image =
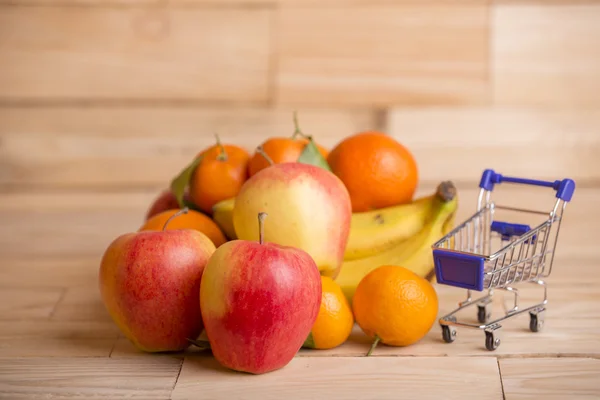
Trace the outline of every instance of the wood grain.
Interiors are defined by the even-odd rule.
[[[484,168],[494,168],[507,175],[527,174],[542,179],[554,180],[569,177],[578,181],[600,183],[600,161],[596,155],[600,150],[600,110],[575,111],[559,110],[550,111],[528,108],[495,107],[491,108],[452,109],[448,108],[418,109],[397,109],[389,112],[386,127],[388,133],[406,145],[414,154],[417,159],[422,179],[428,179],[443,174],[451,179],[461,181],[478,180]]]
[[[63,290],[59,289],[19,288],[5,286],[0,288],[0,320],[29,319],[45,319],[50,317],[56,305],[63,294]]]
[[[283,108],[210,107],[204,108],[70,108],[0,108],[0,184],[26,189],[31,187],[76,188],[118,187],[130,189],[137,187],[167,187],[170,181],[200,150],[215,143],[214,132],[218,132],[224,142],[237,144],[251,151],[270,136],[290,136],[293,132],[293,109]],[[303,109],[298,112],[300,124],[305,133],[312,135],[327,148],[335,145],[341,138],[362,130],[378,128],[377,114],[369,111]]]
[[[0,321],[0,357],[108,357],[114,345],[119,333],[115,325],[111,323],[91,321],[81,321],[73,322],[57,321],[24,320],[20,321]]]
[[[570,109],[586,107],[591,108],[600,106],[600,11],[600,4],[594,2],[593,4],[529,5],[499,5],[494,8],[492,21],[493,27],[492,49],[494,92],[494,101],[499,104],[544,106]]]
[[[598,0],[493,0],[493,5],[502,5],[506,4],[515,5],[585,5],[594,4],[598,3]]]
[[[412,359],[408,358],[296,358],[283,369],[259,376],[231,372],[218,365],[214,358],[198,356],[186,358],[179,378],[173,393],[173,400],[179,400],[197,398],[199,392],[210,398],[246,398],[279,399],[292,392],[297,398],[315,398],[342,399],[353,398],[392,399],[413,399],[415,391],[419,393],[419,398],[455,398],[459,396],[464,399],[501,399],[502,395],[496,360],[492,358],[467,359],[429,358]],[[464,388],[469,387],[468,393]],[[323,380],[319,376],[328,378]]]
[[[165,187],[199,150],[215,142],[211,132],[219,132],[224,141],[241,145],[250,151],[269,136],[288,136],[292,130],[292,109],[244,108],[204,108],[200,109],[172,108],[61,108],[46,109],[14,108],[0,108],[0,184],[12,188],[116,188]],[[600,149],[600,110],[563,111],[504,108],[473,108],[393,109],[381,124],[376,113],[368,111],[300,109],[299,115],[302,128],[330,149],[343,138],[363,130],[382,129],[406,145],[418,159],[421,183],[427,184],[448,178],[458,181],[476,182],[484,168],[502,166],[503,172],[515,174],[522,170],[537,178],[555,179],[559,176],[568,176],[581,181],[596,183],[600,180],[600,162],[595,155]],[[507,154],[511,154],[511,163],[506,162]]]
[[[92,99],[111,100],[164,99],[207,100],[243,102],[263,102],[267,100],[268,83],[270,11],[257,8],[240,10],[224,9],[175,9],[163,7],[141,8],[94,8],[59,6],[55,7],[0,7],[0,100],[81,100]]]
[[[116,338],[118,335],[118,329],[115,324],[98,321],[62,321],[40,320],[22,320],[18,321],[0,321],[0,338],[40,338],[41,336],[58,338],[61,337],[75,339],[104,338]]]
[[[171,7],[196,5],[209,7],[217,5],[221,7],[264,6],[295,5],[299,5],[315,7],[335,5],[355,5],[374,4],[394,5],[399,3],[414,4],[432,3],[435,4],[487,4],[487,0],[375,0],[377,1],[369,0],[219,0],[218,3],[213,0],[170,0],[169,3]],[[137,6],[158,5],[164,5],[160,0],[107,0],[103,1],[97,0],[61,0],[60,5],[111,6],[133,5]],[[4,4],[29,5],[45,5],[56,4],[55,0],[0,0],[0,5]],[[533,2],[538,1],[569,1],[567,0],[528,0]],[[593,0],[574,0],[577,1],[595,1]]]
[[[57,337],[43,335],[41,330],[37,337],[20,337],[0,338],[0,357],[27,358],[40,358],[73,357],[82,358],[95,357],[108,358],[115,342],[115,338],[102,337],[82,338],[78,337],[70,338],[65,336]]]
[[[598,378],[600,374],[600,360],[592,359],[512,359],[499,361],[502,376],[504,392],[507,400],[532,399],[544,398],[549,400],[566,398],[573,399],[597,399],[600,395],[600,382]]]
[[[488,97],[488,78],[487,69],[488,35],[487,7],[483,5],[446,4],[403,4],[405,5],[337,6],[319,8],[301,7],[282,7],[277,22],[277,48],[276,101],[281,103],[362,106],[366,107],[404,104],[417,105],[458,105],[487,103]]]
[[[13,257],[20,254],[39,257],[63,255],[84,256],[96,256],[98,266],[103,252],[116,237],[122,234],[138,230],[142,223],[139,211],[129,210],[87,212],[74,210],[62,212],[40,212],[30,217],[20,217],[10,213],[0,213],[7,220],[0,228],[0,236],[5,238],[0,246],[4,255],[8,257]],[[31,243],[28,247],[17,247],[21,243],[25,243],[30,237],[45,238]],[[57,229],[60,224],[64,222],[66,217],[69,221],[69,230]]]
[[[84,359],[63,358],[38,359],[0,359],[0,397],[15,399],[75,398],[98,399],[168,399],[180,370],[181,361],[173,359],[125,359],[115,360],[88,358]],[[144,382],[143,387],[139,382]]]
[[[88,285],[96,280],[100,261],[97,254],[79,258],[75,257],[54,258],[42,257],[37,259],[33,253],[21,255],[15,258],[4,258],[0,263],[0,282],[7,287],[20,288],[30,288],[41,289],[41,293],[46,289],[55,289],[62,290],[65,286],[78,287],[82,285]]]
[[[101,299],[97,279],[97,272],[99,265],[95,269],[94,280],[90,279],[90,283],[95,283],[90,285],[67,288],[63,297],[56,307],[51,317],[52,320],[61,321],[88,321],[105,322],[110,323],[112,321]]]

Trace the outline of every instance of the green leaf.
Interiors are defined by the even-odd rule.
[[[322,168],[332,172],[330,167],[325,159],[319,151],[318,148],[312,138],[310,138],[308,143],[305,147],[303,151],[297,161],[297,162],[302,163],[314,165]]]
[[[186,207],[191,210],[202,212],[198,206],[196,204],[189,200],[184,198],[183,201],[183,207]]]
[[[187,205],[187,203],[184,198],[185,191],[189,184],[189,182],[195,170],[204,157],[202,156],[196,158],[172,180],[170,187],[177,200],[179,207],[183,207]]]

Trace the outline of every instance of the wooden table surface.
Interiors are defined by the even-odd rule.
[[[100,257],[108,243],[118,234],[137,229],[147,205],[156,192],[128,194],[103,192],[78,194],[0,193],[0,252],[0,399],[47,398],[234,399],[240,398],[279,399],[402,399],[406,398],[549,399],[600,398],[600,258],[598,254],[600,189],[578,188],[573,201],[566,210],[552,275],[547,278],[549,302],[544,331],[531,333],[527,314],[505,321],[501,346],[494,353],[485,350],[483,332],[459,328],[456,342],[444,344],[438,324],[420,343],[404,348],[379,346],[371,357],[365,357],[369,342],[357,327],[348,342],[336,349],[324,351],[301,350],[289,365],[278,371],[258,376],[230,372],[220,367],[210,355],[190,349],[183,354],[151,355],[138,352],[121,335],[106,313],[99,298],[97,276]],[[553,202],[550,194],[508,190],[506,199],[519,200],[519,205],[549,207]],[[436,285],[440,298],[440,314],[450,311],[465,295],[464,290]],[[458,222],[473,212],[477,192],[471,187],[460,187],[461,202]],[[532,285],[522,285],[522,305],[540,299],[540,292]],[[501,314],[511,299],[500,294],[495,297],[494,314]]]

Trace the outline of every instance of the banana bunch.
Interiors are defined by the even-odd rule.
[[[455,186],[450,182],[441,182],[434,194],[418,199],[411,203],[370,212],[353,215],[352,224],[355,220],[364,223],[351,228],[351,239],[346,252],[347,256],[335,281],[339,284],[350,302],[359,283],[367,274],[382,265],[395,265],[407,268],[424,278],[431,279],[434,266],[431,245],[452,230],[454,225],[454,216],[458,206],[458,200]],[[359,254],[364,256],[356,258]]]
[[[341,269],[335,280],[342,288],[350,302],[360,280],[371,271],[382,265],[396,265],[406,267],[422,277],[431,278],[433,267],[432,244],[453,229],[455,212],[458,206],[458,202],[455,186],[450,182],[441,182],[434,193],[420,198],[410,203],[352,215],[350,232]],[[213,220],[218,224],[229,239],[236,239],[232,217],[235,199],[229,199],[216,204],[213,208]]]

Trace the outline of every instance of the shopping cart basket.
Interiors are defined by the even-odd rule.
[[[432,246],[436,276],[438,283],[467,289],[467,299],[459,303],[459,307],[439,320],[444,341],[450,343],[456,339],[456,326],[480,329],[485,332],[485,345],[488,350],[495,350],[500,344],[499,332],[501,321],[525,312],[530,312],[530,330],[535,333],[542,329],[547,301],[547,286],[542,279],[550,275],[563,213],[575,190],[575,182],[569,178],[552,182],[503,176],[492,170],[485,170],[480,181],[477,212],[442,238]],[[491,200],[494,185],[502,183],[522,184],[553,188],[556,193],[556,200],[550,212],[539,211],[498,205]],[[543,287],[543,302],[521,309],[519,305],[519,291],[514,285],[523,282],[532,283]],[[514,295],[514,306],[498,319],[490,321],[492,296],[495,289],[507,291]],[[472,304],[478,307],[477,317],[479,324],[458,321],[455,314]],[[497,217],[502,212],[519,216],[509,221]],[[488,291],[485,296],[473,299],[472,290],[479,291]]]

